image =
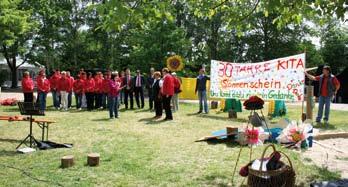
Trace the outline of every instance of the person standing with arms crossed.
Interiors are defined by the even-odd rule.
[[[306,72],[305,73],[307,77],[311,80],[315,81],[319,81],[319,105],[318,112],[316,120],[317,123],[321,123],[321,121],[323,113],[324,106],[325,104],[324,124],[328,125],[330,109],[331,100],[335,97],[340,87],[340,83],[339,82],[335,76],[331,74],[331,68],[328,66],[324,66],[322,72],[323,73],[319,76],[315,76],[311,75]]]
[[[197,94],[198,91],[199,105],[199,109],[198,114],[202,113],[204,108],[205,115],[206,114],[208,114],[209,110],[208,108],[207,97],[206,85],[208,80],[210,80],[210,78],[209,77],[205,75],[205,71],[204,69],[200,69],[199,71],[199,75],[196,80],[196,84],[195,93]]]

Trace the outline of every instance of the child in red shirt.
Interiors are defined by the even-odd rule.
[[[87,79],[85,81],[84,87],[87,103],[87,110],[89,111],[93,110],[94,106],[94,102],[95,86],[95,82],[93,76],[91,72],[89,72],[88,75]]]

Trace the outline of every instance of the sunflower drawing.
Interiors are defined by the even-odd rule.
[[[177,71],[181,71],[184,67],[183,59],[182,57],[178,55],[176,55],[169,57],[166,61],[167,67],[169,70],[174,72]]]

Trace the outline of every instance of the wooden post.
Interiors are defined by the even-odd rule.
[[[99,164],[100,158],[100,154],[96,153],[90,153],[89,155],[88,153],[87,160],[87,164],[90,166],[98,166]]]
[[[233,111],[235,110],[230,109],[228,112],[228,117],[232,119],[236,119],[237,117],[237,112]]]
[[[70,167],[74,165],[74,157],[73,155],[69,155],[67,156],[63,156],[61,159],[61,166],[62,168],[66,168]]]
[[[313,98],[314,92],[314,87],[310,85],[311,86],[306,86],[306,118],[309,119],[313,120],[313,109],[312,104],[314,104]]]
[[[217,109],[218,107],[218,101],[211,101],[211,109]]]

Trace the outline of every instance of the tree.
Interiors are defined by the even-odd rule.
[[[346,67],[348,67],[348,29],[340,26],[337,22],[332,22],[334,23],[329,23],[325,29],[326,30],[328,30],[322,35],[321,40],[322,45],[321,52],[323,59],[326,64],[330,65],[334,74],[336,74],[340,72]]]
[[[17,76],[17,69],[28,60],[33,50],[34,46],[32,41],[35,36],[35,32],[37,28],[37,24],[32,18],[32,12],[30,9],[26,9],[22,0],[2,0],[0,4],[0,51],[4,56],[9,67],[11,71],[12,83],[12,88],[16,88],[18,79]],[[17,61],[18,58],[21,58],[22,60],[18,65]]]

